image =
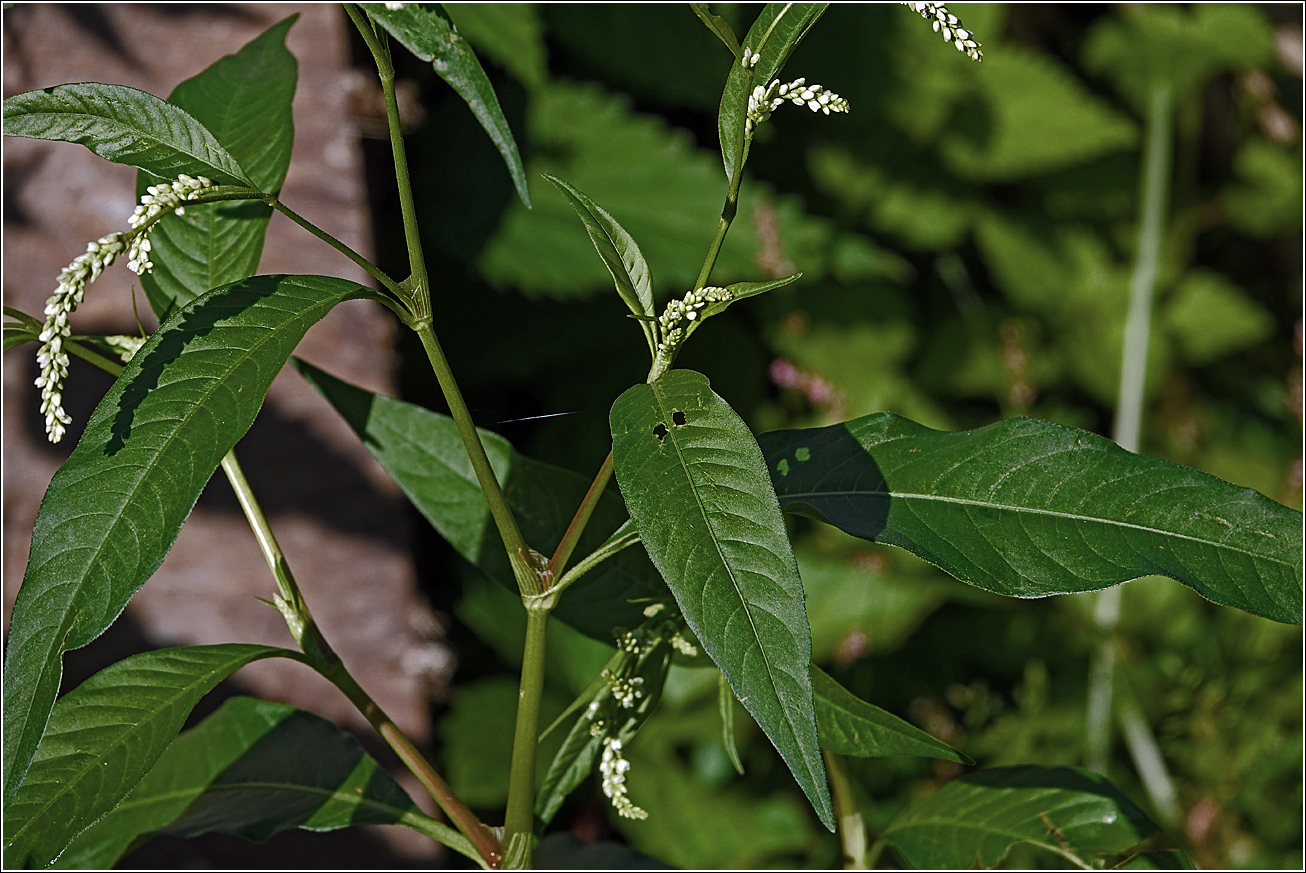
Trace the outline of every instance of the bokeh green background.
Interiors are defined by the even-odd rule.
[[[1172,174],[1148,361],[1142,452],[1198,468],[1301,508],[1302,9],[1300,5],[1091,6],[965,5],[950,7],[985,46],[982,64],[967,59],[902,5],[833,5],[784,69],[847,97],[851,115],[825,117],[785,104],[756,136],[738,215],[713,278],[716,285],[804,272],[799,283],[735,307],[700,330],[677,363],[701,371],[755,429],[819,425],[889,409],[936,428],[962,429],[1025,414],[1110,435],[1137,227],[1142,123],[1152,83],[1169,81],[1175,96]],[[647,371],[646,349],[573,211],[539,173],[563,177],[607,209],[642,246],[661,301],[688,291],[706,251],[727,186],[716,141],[716,111],[731,56],[685,5],[472,5],[448,9],[489,70],[524,153],[535,208],[517,202],[497,153],[454,93],[412,58],[401,71],[417,83],[424,113],[407,140],[435,290],[435,324],[479,424],[501,431],[525,454],[590,474],[608,451],[608,407]],[[1093,619],[1091,595],[1016,602],[969,589],[908,555],[802,523],[794,529],[818,661],[860,696],[920,725],[984,764],[1083,764],[1088,662],[1101,645],[1117,647],[1119,698],[1140,706],[1174,779],[1180,807],[1168,833],[1202,867],[1301,868],[1302,632],[1211,604],[1172,580],[1150,578],[1126,586],[1118,632],[1107,640]],[[631,746],[630,797],[652,813],[645,823],[618,820],[593,785],[578,792],[558,820],[586,837],[620,835],[649,855],[683,867],[837,866],[839,846],[821,827],[765,738],[738,712],[746,776],[736,777],[721,745],[714,669],[676,669],[661,709]],[[473,805],[490,811],[504,802],[520,635],[514,599],[478,580],[435,542],[422,558],[432,598],[457,617],[462,667],[441,730],[449,779]],[[911,758],[848,761],[872,838],[908,802],[962,771],[955,765]],[[560,711],[606,660],[608,649],[559,627],[553,636],[546,719]],[[383,265],[403,275],[398,216],[380,142],[371,149],[373,210]],[[405,348],[404,395],[439,409],[438,393],[417,349]],[[1124,745],[1116,738],[1108,776],[1156,816]],[[712,4],[743,35],[759,6]]]

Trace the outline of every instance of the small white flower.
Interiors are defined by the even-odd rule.
[[[184,215],[184,202],[195,200],[215,185],[204,176],[195,177],[182,173],[175,182],[149,186],[129,220],[129,225],[139,233],[132,238],[128,267],[140,276],[153,270],[154,265],[149,256],[152,247],[146,235],[149,229],[156,221],[169,212],[178,215]]]
[[[673,648],[685,655],[689,657],[696,657],[698,654],[698,649],[687,641],[681,633],[677,632],[670,637],[670,642]]]
[[[613,697],[623,708],[634,708],[638,700],[643,697],[642,685],[644,680],[641,676],[628,679],[617,676],[605,668],[601,674],[606,680],[612,689]]]
[[[846,100],[818,85],[807,85],[804,77],[789,83],[781,83],[777,78],[765,86],[757,85],[750,95],[746,121],[746,136],[751,137],[757,126],[769,119],[771,113],[787,99],[797,105],[807,105],[813,112],[822,111],[828,116],[831,112],[850,112],[850,106]]]
[[[742,48],[741,65],[746,69],[753,69],[760,59],[760,54],[750,52],[746,46]]]
[[[406,5],[402,2],[386,2],[385,5],[386,9],[392,11],[397,11],[402,9]]]
[[[144,345],[148,338],[144,336],[135,335],[110,335],[103,338],[104,342],[117,353],[124,364],[130,362],[138,350]]]
[[[946,42],[953,43],[957,50],[966,54],[974,60],[978,61],[982,59],[981,44],[974,40],[972,32],[961,27],[959,19],[948,11],[945,4],[930,2],[903,2],[932,24],[934,31],[940,33]]]

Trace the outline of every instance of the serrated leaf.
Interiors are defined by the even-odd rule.
[[[130,165],[164,178],[175,178],[181,173],[206,176],[215,182],[255,187],[237,162],[196,118],[148,93],[124,86],[96,83],[75,83],[21,93],[3,101],[4,135],[80,143],[99,156],[113,162]]]
[[[855,536],[905,548],[968,583],[1006,596],[1029,597],[1098,589],[1152,574],[1171,576],[1211,600],[1283,622],[1302,622],[1302,514],[1204,473],[1128,452],[1107,439],[1073,428],[1030,419],[1013,419],[958,434],[935,431],[887,412],[824,428],[770,432],[759,437],[781,505],[821,518]]]
[[[530,200],[525,173],[516,143],[493,88],[475,54],[453,25],[443,7],[438,4],[405,3],[395,10],[382,3],[362,3],[368,15],[420,59],[430,62],[438,75],[452,87],[467,104],[502,156],[522,202],[529,207]]]
[[[518,590],[488,508],[452,418],[352,386],[296,358],[293,365],[337,409],[413,503],[459,554],[486,574],[512,590]],[[481,429],[481,440],[527,541],[548,554],[556,546],[588,488],[589,478],[518,455],[503,437]],[[552,614],[593,638],[610,644],[614,625],[635,626],[643,620],[641,606],[630,601],[665,598],[666,588],[638,549],[625,549],[571,585]],[[602,497],[577,548],[577,555],[589,554],[627,519],[615,495]]]
[[[829,3],[768,3],[748,31],[742,49],[761,56],[751,72],[739,64],[732,64],[722,96],[718,120],[718,129],[727,179],[733,178],[736,167],[743,158],[743,129],[746,119],[749,94],[755,85],[765,85],[777,76],[797,45],[828,7]]]
[[[858,698],[813,663],[811,670],[821,748],[840,754],[860,757],[919,756],[945,759],[964,764],[972,763],[968,758],[932,736],[884,710]]]
[[[453,829],[424,815],[399,785],[359,745],[354,738],[326,720],[289,705],[243,697],[231,698],[199,725],[177,737],[123,803],[81,835],[68,848],[53,867],[65,869],[108,869],[143,839],[157,833],[189,838],[212,832],[233,834],[260,842],[277,833],[296,827],[321,832],[357,825],[400,823],[426,834],[476,860],[476,849]]]
[[[1159,830],[1134,804],[1101,776],[1076,768],[1019,766],[983,770],[951,781],[927,797],[912,804],[890,824],[881,837],[898,850],[911,867],[943,869],[993,868],[999,864],[1010,848],[1018,843],[1028,843],[1079,859],[1085,867],[1092,860],[1124,853]]]
[[[207,129],[238,163],[261,191],[279,193],[289,165],[294,134],[291,106],[296,86],[297,63],[285,47],[286,36],[297,15],[281,21],[236,53],[222,58],[196,76],[179,84],[167,101],[189,113]],[[150,231],[152,271],[141,276],[141,284],[155,313],[164,320],[171,310],[210,289],[252,275],[257,269],[272,208],[259,201],[209,203],[186,206],[184,215],[166,214]],[[154,174],[142,171],[137,177],[137,198],[146,193],[146,188],[164,181]]]
[[[651,384],[636,385],[618,397],[611,414],[615,474],[650,558],[670,587],[691,629],[729,680],[732,689],[776,747],[827,827],[833,828],[833,815],[817,740],[809,668],[811,644],[798,568],[756,443],[744,422],[710,387],[705,376],[689,370],[672,370]]]
[[[636,242],[613,217],[580,191],[561,179],[546,173],[544,177],[562,191],[581,220],[592,242],[613,278],[618,294],[637,318],[646,338],[651,355],[656,351],[657,339],[651,320],[654,316],[654,301],[650,270]]]
[[[4,670],[4,757],[6,798],[17,789],[43,731],[59,685],[63,652],[86,645],[113,622],[131,597],[160,564],[219,461],[252,424],[270,384],[305,332],[341,300],[372,294],[354,282],[315,276],[259,276],[218,288],[191,302],[168,320],[140,350],[96,408],[75,451],[54,476],[35,521],[28,567],[14,607]]]
[[[288,650],[258,645],[229,644],[156,650],[129,657],[105,668],[59,700],[50,716],[48,729],[19,790],[4,808],[4,861],[7,868],[50,865],[74,837],[119,804],[149,770],[175,736],[198,700],[232,672],[255,660],[279,656],[298,657]]]

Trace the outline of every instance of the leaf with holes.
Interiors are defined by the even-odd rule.
[[[80,143],[102,158],[117,163],[130,165],[170,180],[182,173],[205,176],[218,183],[254,186],[240,166],[201,123],[185,111],[143,91],[123,86],[95,83],[75,83],[21,93],[3,101],[3,131],[4,135]]]
[[[827,8],[829,3],[768,3],[750,28],[742,48],[761,57],[750,71],[737,63],[732,65],[721,99],[718,126],[726,177],[733,178],[736,169],[744,158],[744,129],[750,92],[757,85],[764,85],[777,76],[798,44]]]
[[[6,868],[50,865],[76,835],[118,805],[156,762],[201,697],[234,671],[255,660],[280,656],[299,658],[295,652],[267,646],[228,644],[157,650],[129,657],[105,668],[59,700],[51,714],[46,734],[18,791],[4,809],[4,861]]]
[[[855,536],[905,548],[968,583],[1006,596],[1029,597],[1099,589],[1154,573],[1174,578],[1215,602],[1283,622],[1302,623],[1302,514],[1252,491],[1181,466],[1127,452],[1109,440],[1077,429],[1032,419],[1014,419],[959,433],[938,432],[888,412],[824,428],[778,431],[759,436],[780,502],[787,508],[826,521]]]
[[[1025,843],[1058,855],[1085,869],[1099,869],[1134,856],[1141,842],[1160,830],[1140,809],[1101,776],[1071,767],[1016,766],[984,770],[958,778],[908,807],[883,832],[882,839],[894,847],[912,867],[942,869],[995,868],[1014,844]]]
[[[500,153],[509,171],[521,200],[529,208],[530,200],[526,178],[516,143],[490,81],[475,54],[455,28],[444,9],[438,4],[408,3],[399,4],[363,3],[366,13],[416,56],[431,63],[436,73],[450,85],[467,104]]]
[[[652,383],[638,385],[621,394],[611,410],[615,474],[649,556],[670,587],[691,629],[730,682],[733,691],[777,748],[824,823],[833,830],[833,816],[817,737],[810,672],[811,641],[797,566],[762,456],[749,429],[728,404],[713,392],[702,373],[674,369]]]
[[[63,869],[108,869],[141,841],[159,833],[188,839],[209,832],[234,834],[260,842],[285,830],[297,828],[320,832],[358,825],[403,824],[450,846],[476,861],[480,857],[467,839],[453,829],[424,815],[399,785],[359,745],[354,738],[323,718],[285,704],[237,696],[225,702],[213,715],[176,738],[122,804],[75,839],[53,866]]]
[[[258,276],[210,291],[175,313],[138,352],[94,411],[75,450],[52,479],[35,522],[27,571],[14,606],[4,669],[4,756],[6,800],[17,789],[43,731],[60,682],[63,652],[89,644],[115,620],[130,598],[162,562],[204,486],[223,457],[252,424],[270,384],[306,331],[342,300],[375,295],[352,281],[314,276]]]
[[[184,110],[200,122],[237,161],[260,191],[279,193],[289,166],[294,133],[291,105],[296,86],[297,63],[285,46],[286,35],[297,15],[281,21],[233,55],[222,58],[197,75],[179,84],[167,102]],[[209,289],[253,275],[257,269],[272,208],[255,200],[186,205],[184,215],[166,214],[150,231],[152,271],[139,278],[154,311],[163,320],[176,308]],[[144,195],[147,187],[164,182],[159,176],[141,170],[137,178],[137,197]]]

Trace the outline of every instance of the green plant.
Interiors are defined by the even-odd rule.
[[[771,83],[824,6],[767,6],[740,45],[730,26],[701,6],[695,10],[735,56],[720,104],[719,130],[727,179],[724,208],[690,291],[656,315],[651,271],[630,233],[574,185],[549,177],[581,220],[644,337],[651,359],[648,381],[621,394],[611,408],[612,452],[593,481],[519,457],[504,440],[475,430],[432,326],[434,304],[399,129],[385,32],[427,58],[470,105],[500,151],[524,201],[526,175],[487,78],[441,12],[408,4],[349,9],[381,69],[404,221],[409,276],[399,283],[355,256],[384,291],[324,277],[251,277],[270,209],[297,218],[276,196],[288,161],[289,77],[281,24],[249,49],[263,60],[254,102],[219,105],[218,64],[165,103],[116,86],[84,85],[22,95],[5,103],[5,133],[80,141],[104,157],[136,165],[157,186],[130,234],[105,238],[64,276],[47,325],[15,313],[6,344],[40,340],[49,373],[41,386],[51,436],[63,428],[57,386],[67,351],[117,367],[64,334],[62,321],[102,261],[126,250],[134,263],[158,261],[141,281],[165,326],[131,359],[48,492],[6,658],[6,850],[12,863],[111,862],[137,835],[177,824],[178,806],[127,820],[181,782],[195,820],[221,801],[224,827],[258,833],[295,824],[323,829],[366,820],[408,823],[485,863],[529,864],[533,835],[598,764],[605,792],[623,815],[640,816],[624,788],[627,747],[658,703],[673,660],[702,649],[720,669],[719,705],[730,754],[735,695],[759,723],[828,827],[838,818],[847,854],[866,860],[844,756],[915,754],[965,760],[944,744],[850,694],[812,665],[808,607],[781,509],[820,519],[854,536],[907,548],[979,589],[1023,597],[1096,589],[1155,572],[1178,578],[1214,601],[1295,624],[1301,622],[1300,515],[1207,475],[1128,453],[1084,431],[1024,418],[947,434],[884,412],[825,427],[771,432],[757,438],[700,374],[670,366],[691,333],[739,299],[783,288],[799,276],[709,286],[737,210],[754,131],[786,91]],[[308,325],[342,300],[359,295],[386,305],[420,340],[453,415],[449,418],[358,390],[302,364],[297,366],[333,403],[457,552],[519,593],[526,610],[522,675],[504,833],[489,833],[359,688],[322,638],[230,451],[256,414],[264,391]],[[62,652],[86,644],[108,624],[162,558],[204,483],[220,464],[244,499],[278,585],[275,600],[302,652],[236,645],[164,651],[117,664],[55,703]],[[1156,826],[1100,778],[1058,768],[1013,768],[976,774],[942,789],[879,832],[911,864],[999,862],[1013,840],[959,839],[975,803],[1008,819],[1020,839],[1078,860],[1135,855]],[[305,714],[257,701],[233,704],[164,751],[197,698],[231,670],[260,657],[295,657],[332,679],[357,703],[450,815],[460,833],[424,817],[354,749]],[[598,640],[619,642],[604,671],[576,701],[573,724],[537,790],[534,784],[550,614]],[[285,785],[331,790],[331,802],[267,821],[269,797],[248,786],[229,804],[232,771],[254,774],[286,766]],[[195,277],[182,274],[189,255],[216,242],[229,254]],[[305,744],[340,768],[307,784]],[[799,100],[837,110],[848,104],[815,88],[798,90]],[[228,749],[218,770],[204,770],[194,747]],[[961,823],[940,832],[920,823],[941,810]],[[257,201],[260,214],[226,212],[227,200]],[[606,485],[614,470],[631,523]],[[80,780],[108,772],[115,782],[84,789]],[[78,838],[78,832],[127,798],[127,803]],[[250,118],[269,128],[241,140]]]

